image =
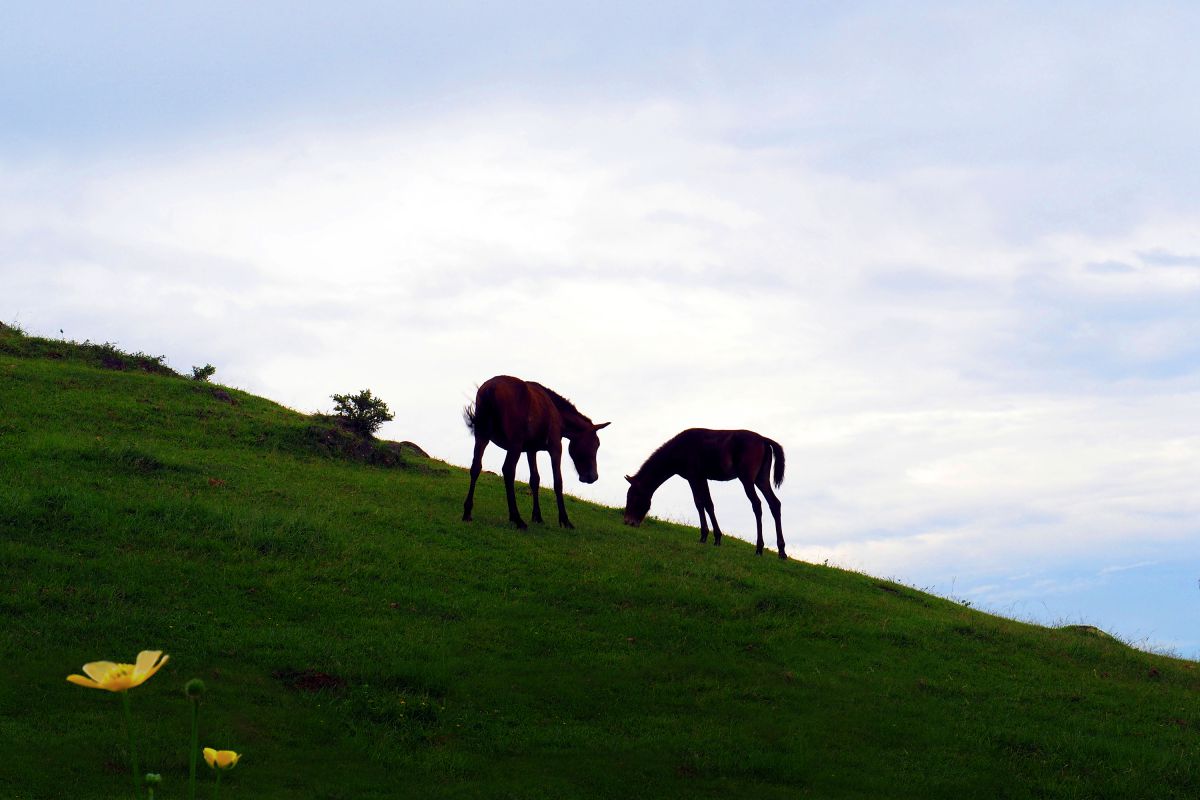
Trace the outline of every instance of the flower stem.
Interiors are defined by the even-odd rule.
[[[213,797],[213,800],[218,800],[220,794],[220,790],[221,782],[223,774],[223,770],[217,769],[216,783],[212,797]]]
[[[121,694],[131,760],[133,785],[133,792],[135,800],[139,797],[139,770],[133,730],[131,707],[128,691],[122,691]]]
[[[189,776],[189,800],[195,800],[196,794],[196,774],[198,755],[198,708],[199,704],[198,699],[192,697],[191,704],[192,708],[191,719],[191,746]]]

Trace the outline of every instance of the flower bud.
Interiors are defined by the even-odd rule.
[[[184,689],[185,694],[189,699],[198,700],[206,692],[206,687],[203,681],[199,679],[192,679],[185,684]]]
[[[212,748],[205,747],[202,752],[204,759],[211,768],[223,770],[230,769],[236,766],[242,755],[231,750],[226,750],[218,751]]]

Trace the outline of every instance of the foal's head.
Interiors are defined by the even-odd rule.
[[[626,479],[630,484],[627,495],[627,501],[624,514],[624,521],[626,525],[636,526],[640,525],[650,509],[652,492],[636,478],[625,475]]]
[[[597,432],[611,423],[607,422],[597,425],[591,425],[575,433],[569,440],[568,452],[576,468],[580,481],[586,484],[594,483],[598,480],[597,453],[600,444]]]

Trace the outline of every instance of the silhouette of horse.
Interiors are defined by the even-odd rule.
[[[678,474],[689,482],[700,518],[700,542],[706,542],[708,535],[707,515],[711,518],[715,545],[720,545],[722,534],[716,519],[707,480],[727,481],[737,478],[741,481],[755,514],[757,530],[756,555],[763,554],[762,507],[754,487],[763,493],[775,521],[778,556],[786,559],[781,523],[781,504],[771,487],[771,466],[774,458],[774,486],[780,486],[784,476],[785,460],[783,448],[774,441],[748,430],[714,430],[695,428],[683,431],[665,443],[652,454],[634,476],[624,476],[630,484],[624,516],[625,524],[638,526],[648,513],[654,491],[671,477]]]
[[[507,451],[502,471],[506,489],[510,521],[520,529],[527,528],[517,509],[514,484],[517,463],[522,453],[527,454],[530,473],[529,483],[533,497],[532,521],[542,523],[538,489],[540,480],[536,462],[537,451],[549,451],[560,527],[573,528],[565,510],[561,474],[562,437],[569,439],[568,451],[582,482],[590,484],[598,479],[596,460],[599,443],[597,432],[611,423],[595,424],[559,394],[535,382],[527,382],[511,376],[495,376],[479,387],[475,403],[464,410],[464,420],[476,439],[470,473],[470,487],[464,503],[463,522],[472,520],[473,496],[482,465],[482,454],[491,441]]]

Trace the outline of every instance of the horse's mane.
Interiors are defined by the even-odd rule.
[[[551,399],[560,413],[564,413],[569,412],[580,416],[584,416],[574,405],[573,403],[556,392],[541,384],[531,381],[530,384],[539,388],[547,394]]]
[[[657,467],[659,461],[664,460],[669,450],[676,446],[676,440],[680,437],[676,436],[659,446],[644,462],[634,475],[641,475],[649,467]]]

